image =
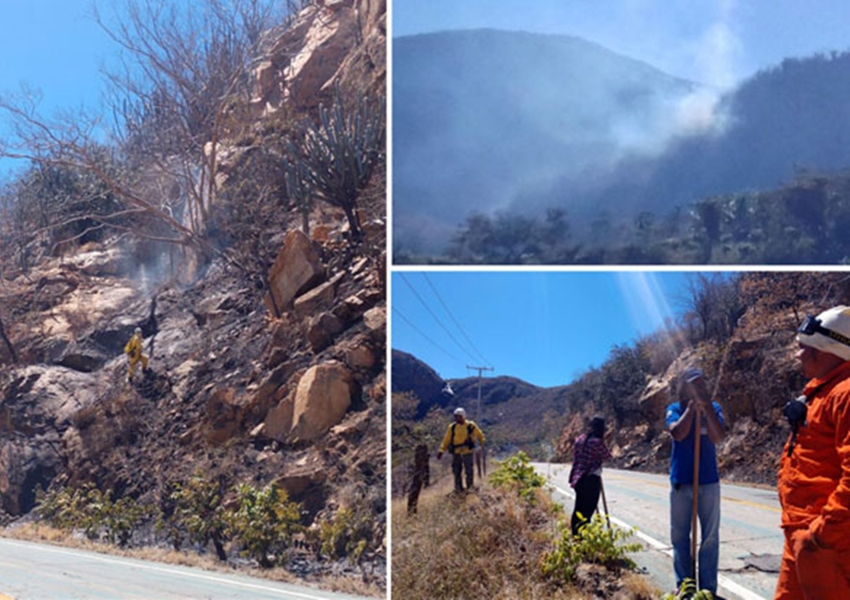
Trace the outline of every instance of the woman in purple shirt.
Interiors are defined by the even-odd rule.
[[[588,432],[579,436],[574,443],[574,458],[570,476],[570,485],[574,488],[576,496],[574,510],[572,514],[571,523],[573,535],[577,535],[580,528],[589,521],[596,510],[602,486],[601,479],[602,463],[611,459],[612,457],[603,439],[605,431],[605,419],[600,416],[594,416],[590,423],[590,427]]]

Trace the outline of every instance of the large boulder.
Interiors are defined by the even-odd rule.
[[[336,296],[336,286],[341,281],[345,274],[341,272],[335,275],[328,280],[296,298],[294,302],[294,309],[296,313],[300,318],[304,318],[331,307]]]
[[[257,433],[265,437],[281,441],[285,440],[291,431],[292,427],[294,412],[294,398],[290,396],[285,398],[269,411],[261,429]]]
[[[353,384],[352,374],[343,364],[331,362],[311,367],[300,379],[295,396],[293,410],[293,425],[290,436],[302,440],[312,440],[318,438],[341,421],[352,402]]]
[[[311,345],[313,352],[318,353],[330,345],[336,335],[343,331],[345,325],[342,320],[330,313],[323,313],[310,319],[307,326],[307,338]]]
[[[299,502],[304,510],[313,515],[324,506],[326,499],[326,491],[325,486],[327,479],[326,467],[320,465],[297,466],[294,470],[277,478],[274,483],[287,491],[288,496],[292,501]]]
[[[325,270],[318,252],[309,239],[304,233],[296,230],[287,234],[282,248],[269,272],[269,280],[270,290],[266,298],[267,305],[272,313],[277,316],[290,308],[294,298],[315,286],[324,279]]]
[[[211,445],[221,445],[242,432],[242,427],[244,411],[244,407],[239,394],[233,388],[214,388],[207,399],[205,409],[205,418],[204,437]]]

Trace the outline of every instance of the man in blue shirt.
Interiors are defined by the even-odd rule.
[[[667,407],[666,424],[673,438],[670,477],[671,482],[670,503],[671,537],[677,588],[681,589],[683,580],[692,576],[691,533],[694,487],[695,429],[699,422],[700,438],[697,510],[701,531],[698,555],[698,588],[716,595],[719,552],[720,490],[715,445],[723,439],[725,423],[722,408],[710,398],[703,372],[696,368],[688,368],[680,375],[678,390],[680,401]]]

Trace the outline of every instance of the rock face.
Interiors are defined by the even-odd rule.
[[[62,432],[72,426],[74,416],[95,401],[99,391],[109,384],[103,373],[94,375],[55,366],[34,365],[12,370],[4,386],[0,387],[3,400],[0,406],[0,500],[3,510],[14,515],[29,511],[34,503],[35,485],[41,485],[44,490],[63,465],[63,453]]]
[[[258,113],[276,112],[285,102],[306,109],[315,108],[320,101],[327,98],[335,81],[364,93],[384,94],[386,71],[386,0],[326,0],[311,5],[299,14],[292,26],[280,34],[268,36],[266,58],[255,69],[255,93],[252,102]]]
[[[14,515],[22,514],[32,509],[35,503],[35,491],[38,486],[45,489],[60,470],[62,463],[61,458],[55,447],[56,440],[43,440],[39,443],[10,442],[0,447],[0,497],[2,497],[2,508],[6,513]]]
[[[6,364],[0,387],[0,507],[9,514],[24,514],[33,507],[35,485],[47,488],[56,477],[72,484],[95,480],[100,486],[142,496],[166,473],[178,480],[196,463],[196,453],[239,447],[238,440],[251,439],[258,448],[270,443],[304,445],[323,438],[360,438],[365,430],[345,424],[356,417],[358,424],[384,402],[385,300],[378,271],[385,263],[381,257],[354,256],[331,267],[321,261],[321,249],[296,230],[287,234],[272,273],[273,292],[284,309],[279,318],[270,317],[258,292],[213,263],[205,278],[188,287],[166,285],[157,291],[156,301],[142,293],[131,280],[119,276],[74,274],[46,264],[43,276],[31,276],[40,286],[41,302],[32,302],[32,293],[19,288],[21,318],[8,328],[14,347],[26,349],[18,366]],[[142,326],[151,372],[131,384],[126,381],[127,364],[122,347],[136,326]],[[293,489],[318,510],[340,482],[311,476],[291,478]],[[216,463],[233,477],[254,476],[233,458]],[[59,329],[37,329],[57,306],[66,317]],[[325,460],[341,460],[345,449],[315,461],[314,472],[328,468]],[[379,472],[383,447],[374,445],[371,472]],[[268,453],[262,464],[284,466],[283,454]],[[84,264],[111,264],[88,251]],[[315,481],[320,489],[302,489],[304,481]]]

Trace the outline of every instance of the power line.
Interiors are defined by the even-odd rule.
[[[423,332],[406,317],[404,315],[397,307],[393,306],[392,311],[396,314],[412,328],[444,353],[462,365],[463,361],[446,350],[439,344],[433,340],[426,334]]]
[[[424,271],[422,274],[432,291],[451,319],[454,324],[478,356],[487,365],[492,364],[482,354],[468,336],[463,328],[453,315],[451,311],[445,303],[437,290]]]
[[[460,349],[464,351],[469,357],[475,359],[475,358],[455,337],[452,333],[441,321],[407,279],[403,273],[397,273],[401,278],[432,317],[437,323]]]

